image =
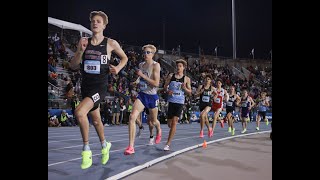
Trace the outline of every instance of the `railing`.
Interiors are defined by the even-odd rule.
[[[60,96],[63,91],[62,90],[62,89],[56,86],[49,82],[48,83],[48,88],[50,88],[50,90],[56,90],[57,94],[57,96]]]
[[[66,109],[71,108],[71,104],[69,100],[65,99],[48,99],[48,109]]]
[[[245,79],[245,75],[238,69],[236,67],[232,67],[232,71],[234,75],[239,77],[240,79],[244,80]]]

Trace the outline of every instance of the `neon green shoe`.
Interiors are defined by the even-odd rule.
[[[256,127],[256,130],[259,131],[259,127]]]
[[[266,120],[266,124],[268,127],[269,122],[267,118]]]
[[[92,164],[92,154],[91,150],[87,151],[82,151],[81,156],[82,154],[82,160],[81,169],[85,169],[89,168]]]
[[[235,128],[233,128],[232,132],[232,136],[236,135],[235,134]]]
[[[231,133],[231,127],[229,127],[228,130],[229,133]]]
[[[246,132],[246,128],[241,131],[242,134]]]
[[[112,145],[110,142],[106,142],[107,145],[105,149],[104,147],[101,151],[102,155],[101,162],[104,166],[108,161],[109,159],[109,151]]]

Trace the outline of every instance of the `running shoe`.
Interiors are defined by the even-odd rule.
[[[165,151],[169,151],[170,149],[169,145],[165,145],[164,150]]]
[[[130,155],[135,153],[134,148],[130,146],[128,146],[125,150],[124,155]]]
[[[91,150],[87,150],[89,151],[82,151],[81,156],[82,154],[82,160],[81,169],[85,169],[89,168],[92,164],[92,154]]]
[[[105,149],[104,147],[101,151],[102,155],[101,162],[104,166],[108,161],[109,159],[109,151],[112,145],[110,142],[106,142],[106,146],[107,145]]]
[[[149,145],[154,145],[154,137],[153,137],[151,138],[150,138],[148,146]]]
[[[162,134],[162,130],[160,128],[160,130],[156,137],[155,143],[158,144],[160,143]]]
[[[246,132],[246,128],[242,130],[241,133],[245,133]]]
[[[203,132],[203,131],[204,130],[200,131],[200,138],[203,138],[204,137]]]

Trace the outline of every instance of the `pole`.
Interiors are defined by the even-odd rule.
[[[163,16],[163,49],[165,52],[165,19]]]
[[[232,25],[233,41],[233,59],[236,59],[237,58],[236,53],[236,26],[235,11],[235,0],[232,0]]]

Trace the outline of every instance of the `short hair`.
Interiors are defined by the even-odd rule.
[[[146,46],[145,44],[142,48],[143,51],[145,48],[150,48],[153,52],[155,54],[157,49],[156,48],[155,46],[151,44],[147,44]]]
[[[99,15],[97,16],[101,16],[103,19],[105,25],[109,24],[108,23],[108,16],[102,11],[92,11],[90,14],[90,15],[89,19],[91,23],[93,17]]]
[[[183,59],[179,59],[175,61],[177,63],[175,64],[182,63],[184,66],[185,68],[187,66],[187,62]]]
[[[217,78],[216,82],[220,81],[222,84],[222,80],[219,78]]]

